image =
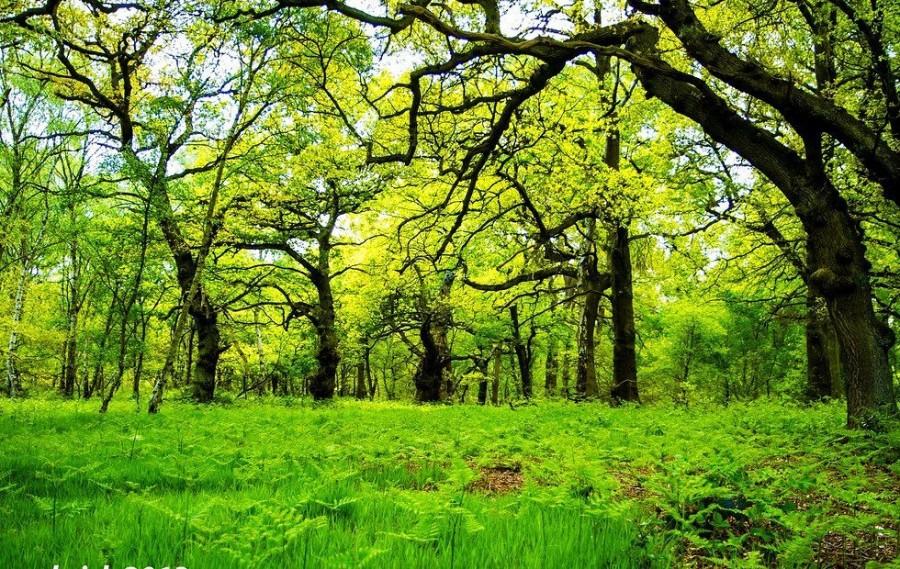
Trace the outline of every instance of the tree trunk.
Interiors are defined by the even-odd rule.
[[[821,224],[810,224],[807,230],[812,273],[808,277],[814,292],[824,297],[840,348],[840,358],[846,383],[848,425],[852,428],[874,425],[879,413],[896,414],[897,409],[888,354],[894,342],[892,331],[876,318],[872,305],[872,297],[868,274],[869,265],[857,226],[849,217],[842,199],[843,210],[836,208],[818,212],[817,218],[823,220]]]
[[[531,352],[528,345],[523,341],[518,314],[518,310],[516,305],[512,305],[509,309],[513,327],[513,333],[514,349],[518,365],[521,380],[522,394],[524,398],[529,399],[532,397],[532,387],[533,383],[531,365]]]
[[[338,367],[339,372],[338,376],[336,380],[337,384],[338,396],[342,397],[346,396],[347,382],[348,366],[345,362]]]
[[[62,379],[60,386],[60,392],[64,397],[69,398],[73,397],[77,374],[77,331],[78,315],[76,311],[70,309],[64,353],[65,357]]]
[[[318,366],[316,372],[310,377],[309,390],[315,400],[328,400],[334,397],[336,378],[340,363],[339,342],[335,327],[335,315],[334,302],[330,282],[330,278],[327,274],[315,280],[318,298],[318,303],[313,321],[317,336],[317,349],[316,358]]]
[[[494,348],[493,361],[493,369],[491,389],[491,403],[495,406],[499,404],[499,392],[500,380],[502,372],[502,366],[501,351],[498,345]]]
[[[614,404],[625,402],[639,402],[636,360],[632,270],[628,229],[622,225],[611,231],[609,261],[611,274],[612,324],[614,338],[613,353],[613,383],[611,391],[611,397]]]
[[[847,424],[852,428],[876,424],[875,416],[881,413],[896,415],[897,409],[888,354],[893,338],[888,329],[877,320],[873,310],[869,268],[860,228],[850,215],[846,202],[831,182],[823,166],[820,125],[815,122],[794,125],[804,141],[805,157],[780,142],[775,136],[741,116],[712,90],[702,89],[668,72],[667,64],[655,60],[656,67],[631,66],[645,89],[680,113],[698,122],[709,136],[742,156],[769,178],[789,200],[806,231],[809,266],[808,281],[813,293],[824,298],[838,339],[847,395]],[[629,48],[653,59],[657,36],[648,34],[629,40]]]
[[[185,378],[184,385],[193,385],[194,348],[196,331],[196,326],[191,325],[185,342],[185,356],[186,360],[185,365]]]
[[[416,400],[420,402],[434,402],[442,400],[442,389],[447,398],[452,396],[452,378],[451,357],[448,336],[448,331],[452,316],[451,310],[447,302],[455,277],[454,272],[448,272],[444,276],[438,297],[429,307],[424,298],[420,299],[423,304],[420,310],[424,315],[419,327],[419,334],[422,345],[422,351],[418,367],[413,379],[416,389]]]
[[[197,339],[197,349],[196,362],[191,378],[192,399],[196,402],[203,403],[211,402],[214,397],[218,362],[222,349],[220,345],[220,332],[217,321],[218,314],[213,310],[209,309],[192,311],[193,321]]]
[[[370,357],[371,355],[371,347],[366,339],[365,344],[366,346],[363,352],[363,358],[365,370],[366,381],[368,385],[368,397],[370,401],[374,401],[378,386],[377,377],[373,376]]]
[[[120,386],[124,376],[127,350],[127,342],[128,316],[123,310],[122,322],[120,322],[118,343],[117,366],[116,375],[107,390],[103,391],[100,412],[103,413],[107,412],[109,404],[115,393]]]
[[[584,284],[583,306],[578,341],[578,354],[576,383],[575,387],[576,397],[580,399],[596,397],[599,393],[596,375],[595,356],[595,328],[599,310],[602,288],[596,279],[587,277]]]
[[[445,326],[441,323],[434,323],[435,316],[429,315],[420,325],[420,338],[423,348],[418,368],[414,377],[414,382],[416,389],[416,400],[420,402],[433,402],[440,401],[442,397],[442,386],[451,372],[451,361]]]
[[[478,355],[474,356],[474,363],[480,377],[478,384],[477,401],[479,405],[486,405],[488,394],[488,372],[489,358],[485,356],[483,352]]]
[[[138,344],[138,349],[134,371],[132,385],[132,396],[135,401],[140,401],[140,384],[142,380],[143,365],[144,361],[146,336],[149,320],[142,314],[140,323],[141,331]]]
[[[112,328],[115,313],[114,309],[118,295],[118,286],[113,293],[113,301],[109,308],[104,325],[104,330],[98,348],[98,353],[93,372],[93,379],[90,384],[85,386],[84,397],[86,399],[90,398],[95,391],[103,389],[104,377],[104,363],[106,347]],[[124,328],[125,323],[121,324]]]
[[[365,365],[363,361],[359,361],[356,366],[356,381],[355,396],[357,400],[365,400],[367,397],[367,389],[365,371]]]
[[[21,379],[18,367],[19,330],[23,316],[25,297],[30,272],[27,261],[23,266],[17,284],[13,308],[12,319],[6,357],[7,386],[9,397],[15,397],[22,392]]]
[[[831,326],[824,301],[816,296],[808,289],[806,300],[807,311],[805,329],[807,364],[807,373],[806,398],[810,401],[815,401],[830,397],[834,394],[833,378],[834,372],[828,348],[827,327]]]
[[[70,235],[69,260],[66,273],[65,290],[68,302],[67,311],[67,322],[65,358],[62,379],[60,386],[62,395],[67,398],[71,398],[74,394],[78,370],[77,361],[78,357],[77,342],[79,316],[82,308],[81,271],[78,252],[78,240],[77,235]],[[69,202],[69,219],[71,226],[75,228],[75,219],[74,204]],[[90,386],[86,380],[83,393],[85,398],[90,397]],[[102,350],[98,357],[102,357]]]

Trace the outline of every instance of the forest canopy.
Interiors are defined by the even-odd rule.
[[[900,106],[897,53],[900,48],[900,4],[883,0],[781,0],[569,2],[475,0],[399,2],[175,0],[1,0],[0,13],[0,322],[5,394],[15,399],[55,391],[67,398],[94,398],[103,412],[115,398],[132,398],[155,414],[169,397],[204,403],[253,396],[371,399],[515,405],[538,397],[689,406],[763,398],[846,399],[848,426],[876,428],[897,411],[896,333],[900,327]]]

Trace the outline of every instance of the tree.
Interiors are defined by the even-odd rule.
[[[40,85],[12,76],[10,70],[4,67],[0,72],[0,159],[4,167],[0,175],[3,191],[0,195],[0,229],[4,234],[14,237],[0,243],[0,262],[5,267],[14,266],[17,270],[5,360],[6,374],[5,388],[11,398],[23,392],[18,359],[22,340],[21,331],[28,289],[48,245],[48,227],[51,220],[50,191],[55,182],[55,165],[61,151],[61,139],[52,132],[35,132],[37,120],[43,119],[52,125],[55,118],[46,93]],[[4,57],[0,64],[4,65],[8,63]]]

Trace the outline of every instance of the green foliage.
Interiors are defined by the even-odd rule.
[[[804,408],[781,404],[735,405],[723,410],[656,408],[606,409],[596,405],[545,404],[517,409],[461,407],[430,408],[398,405],[342,403],[325,408],[263,406],[250,403],[210,409],[173,404],[161,418],[136,415],[117,405],[104,417],[85,404],[26,401],[0,404],[0,427],[5,449],[0,461],[0,503],[5,521],[0,547],[0,566],[42,566],[64,560],[80,563],[179,563],[195,569],[262,566],[397,567],[413,564],[444,567],[565,566],[665,567],[677,564],[801,567],[820,559],[823,542],[841,536],[891,548],[900,506],[895,489],[900,476],[900,450],[897,430],[880,435],[847,432],[838,404]],[[483,494],[478,483],[494,466],[519,464],[524,485],[507,493]],[[70,444],[76,432],[81,444]]]

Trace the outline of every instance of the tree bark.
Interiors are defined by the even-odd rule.
[[[218,325],[218,313],[212,309],[202,310],[192,311],[192,315],[197,339],[196,361],[191,378],[191,388],[192,398],[195,402],[204,403],[212,401],[214,397],[216,382],[216,374],[219,357],[222,351],[220,344],[220,331]]]
[[[70,398],[74,395],[77,373],[77,333],[80,311],[80,294],[76,275],[69,275],[68,296],[67,325],[65,343],[63,372],[60,384],[60,391],[63,397]],[[71,254],[73,264],[77,262],[75,258],[77,251],[76,245],[73,244]],[[89,387],[85,392],[85,398],[89,397]]]
[[[482,406],[487,403],[488,395],[488,373],[489,357],[485,356],[482,351],[479,355],[475,356],[475,365],[480,377],[478,384],[477,403]]]
[[[606,287],[596,275],[596,271],[587,268],[583,280],[583,305],[578,340],[578,355],[575,391],[577,399],[592,398],[598,397],[599,389],[596,376],[595,351],[595,330],[602,293]],[[586,264],[593,261],[588,260]]]
[[[839,371],[834,369],[829,343],[830,322],[824,301],[807,289],[805,333],[807,361],[807,373],[806,398],[810,401],[816,401],[831,397],[835,394],[835,374]]]
[[[441,316],[433,315],[428,315],[420,325],[419,333],[423,348],[418,368],[414,377],[414,382],[416,389],[416,400],[420,402],[436,402],[442,400],[442,389],[446,379],[451,374],[451,361],[448,344],[446,327],[442,321],[434,322]]]
[[[872,296],[868,273],[869,266],[856,224],[851,221],[844,205],[843,209],[819,210],[816,218],[824,221],[821,226],[810,224],[809,240],[811,267],[818,267],[809,275],[810,286],[825,299],[840,347],[840,358],[846,383],[848,427],[862,427],[874,425],[879,413],[897,414],[892,375],[888,355],[894,341],[892,331],[877,319],[872,306]]]
[[[501,360],[502,353],[499,346],[495,346],[493,353],[493,369],[491,387],[491,393],[490,397],[491,403],[495,406],[499,404],[499,392],[500,380],[502,372],[502,358]]]
[[[448,398],[452,396],[452,377],[451,358],[448,335],[452,317],[451,309],[447,302],[455,277],[454,272],[448,272],[444,276],[437,299],[429,307],[427,301],[423,296],[419,301],[423,305],[420,310],[424,317],[419,326],[419,335],[422,346],[419,364],[414,377],[414,384],[416,388],[416,400],[420,402],[434,402],[442,400],[442,393]]]
[[[337,372],[340,364],[339,341],[335,327],[335,313],[333,293],[331,287],[330,276],[327,271],[313,279],[313,283],[316,287],[318,300],[314,315],[311,319],[314,325],[317,337],[317,347],[316,358],[318,366],[316,372],[310,377],[309,391],[315,400],[328,400],[334,397]]]
[[[142,379],[143,368],[145,352],[145,345],[149,320],[145,315],[141,314],[140,319],[140,336],[138,340],[138,349],[132,381],[132,396],[135,401],[140,402],[140,386]]]
[[[562,370],[561,375],[562,389],[562,395],[568,400],[571,396],[570,390],[571,380],[571,358],[569,350],[565,350],[562,360]]]
[[[611,398],[614,404],[625,402],[639,402],[636,360],[632,270],[630,251],[629,233],[626,227],[620,226],[612,230],[610,236],[609,261],[612,278],[611,294],[612,318],[612,326],[614,338],[613,353],[613,384],[611,390]]]
[[[194,347],[195,343],[196,327],[192,324],[189,328],[187,336],[184,340],[185,363],[184,378],[184,385],[193,385]]]
[[[371,346],[367,337],[364,342],[363,358],[364,364],[366,381],[368,385],[368,397],[370,401],[374,401],[378,386],[377,377],[374,376],[371,365]]]
[[[513,304],[509,309],[513,328],[513,344],[520,375],[523,398],[530,399],[532,396],[533,387],[532,368],[531,370],[532,356],[530,347],[531,341],[526,342],[522,337],[517,305]]]
[[[60,392],[64,397],[69,398],[73,397],[77,374],[77,335],[78,315],[77,311],[70,309],[67,328],[64,354],[65,358],[60,386]]]
[[[7,388],[9,396],[14,398],[22,392],[21,379],[17,359],[20,342],[19,331],[23,315],[26,291],[30,273],[27,261],[23,266],[18,279],[13,307],[12,320],[6,355]]]
[[[104,324],[104,329],[98,347],[98,352],[93,372],[93,378],[90,383],[86,382],[83,397],[88,400],[97,390],[103,391],[105,379],[104,374],[104,363],[106,347],[111,333],[115,315],[115,307],[119,294],[119,289],[118,284],[114,287],[113,294],[113,300],[108,310]],[[127,322],[127,316],[124,317]]]
[[[358,400],[365,400],[367,397],[367,390],[365,370],[365,365],[362,360],[356,364],[356,379],[355,398]]]

